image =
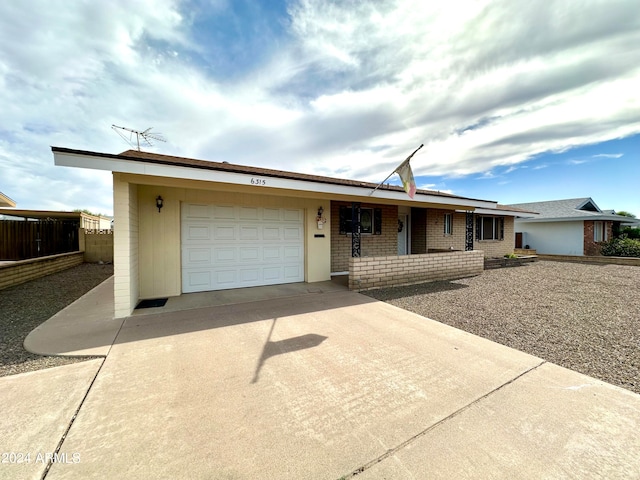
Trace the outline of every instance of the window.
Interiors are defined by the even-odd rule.
[[[600,242],[607,241],[608,239],[607,231],[605,227],[605,223],[602,221],[595,221],[594,224],[594,242]]]
[[[444,235],[452,235],[452,214],[450,213],[446,213],[448,214],[444,214]]]
[[[362,207],[360,210],[360,233],[365,234],[382,235],[382,209]],[[352,208],[349,206],[340,206],[339,214],[340,218],[340,234],[348,234],[352,233]]]
[[[478,216],[476,222],[476,240],[504,240],[504,217]]]

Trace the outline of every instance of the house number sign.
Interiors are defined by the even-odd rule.
[[[266,185],[266,181],[265,179],[255,178],[252,177],[250,181],[251,184],[254,185],[260,186],[264,186]]]

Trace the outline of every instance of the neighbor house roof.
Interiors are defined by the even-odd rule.
[[[16,202],[1,192],[0,193],[0,207],[16,207]]]
[[[356,197],[361,197],[361,201],[365,201],[364,197],[370,198],[372,202],[383,199],[404,202],[415,202],[417,207],[421,203],[427,204],[434,203],[473,210],[478,208],[497,209],[496,201],[469,198],[438,191],[419,189],[413,201],[409,198],[401,186],[383,185],[371,195],[370,194],[377,184],[366,182],[242,165],[193,159],[181,157],[129,150],[118,155],[57,147],[52,147],[56,165],[95,169],[134,174],[246,185],[257,176],[261,178],[259,185],[265,188],[296,190]]]
[[[622,223],[627,223],[631,224],[637,221],[631,218],[617,215],[608,211],[602,211],[590,197],[577,198],[515,204],[509,205],[509,207],[518,208],[534,211],[539,213],[538,217],[519,220],[523,222],[537,222],[593,220],[618,221]]]

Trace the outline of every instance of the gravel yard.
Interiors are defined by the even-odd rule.
[[[548,361],[636,392],[640,394],[640,267],[611,265],[597,265],[541,261],[520,267],[487,270],[480,276],[448,282],[438,282],[365,292],[370,296],[424,316],[539,357]]]
[[[23,347],[23,342],[28,333],[59,311],[108,278],[113,274],[113,265],[82,264],[76,267],[13,287],[0,290],[0,376],[4,376],[82,361],[87,358],[41,356],[29,353]]]

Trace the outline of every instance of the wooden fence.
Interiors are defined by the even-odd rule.
[[[22,260],[70,252],[79,251],[79,220],[53,220],[26,221],[12,220],[0,220],[0,260]]]

